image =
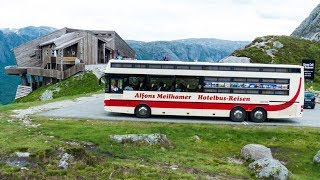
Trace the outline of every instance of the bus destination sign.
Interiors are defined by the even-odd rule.
[[[304,68],[304,78],[307,79],[312,80],[314,79],[315,65],[315,60],[310,60],[310,59],[308,60],[302,60],[302,65]]]

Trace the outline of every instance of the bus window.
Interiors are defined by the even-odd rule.
[[[175,87],[174,76],[150,76],[150,85],[151,91],[174,91],[175,89]]]
[[[177,76],[176,79],[176,92],[202,92],[202,84],[200,84],[199,77],[181,77]]]
[[[110,81],[110,92],[113,93],[122,93],[123,91],[122,86],[123,88],[123,79],[111,78]]]
[[[128,90],[130,91],[135,90],[146,91],[148,87],[147,86],[147,80],[145,76],[143,75],[130,75],[132,76],[128,76],[124,78],[124,90]]]

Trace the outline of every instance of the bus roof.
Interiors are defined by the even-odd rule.
[[[148,60],[117,60],[113,59],[109,61],[109,65],[111,63],[133,63],[156,64],[163,64],[186,65],[206,65],[229,66],[239,66],[239,67],[243,66],[248,67],[246,66],[257,67],[268,67],[287,68],[301,68],[303,67],[299,65],[283,64],[270,64],[252,63],[229,63],[211,62],[194,62],[176,61],[166,61]]]

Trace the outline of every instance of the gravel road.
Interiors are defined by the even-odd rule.
[[[78,98],[78,99],[71,101],[70,100],[51,103],[37,107],[32,107],[35,111],[30,111],[30,108],[25,110],[17,110],[16,113],[25,114],[28,112],[27,114],[32,114],[37,113],[38,116],[55,117],[76,118],[93,119],[116,120],[140,121],[151,122],[158,122],[181,123],[196,123],[219,124],[235,124],[256,125],[260,125],[260,123],[245,122],[239,123],[232,122],[227,118],[214,118],[206,117],[202,118],[198,117],[186,117],[164,116],[153,116],[148,119],[143,119],[137,118],[133,115],[110,113],[104,111],[103,104],[104,94],[94,95],[94,96]],[[278,125],[299,126],[320,127],[320,104],[314,109],[305,109],[303,118],[285,119],[275,119],[261,124],[265,125]]]

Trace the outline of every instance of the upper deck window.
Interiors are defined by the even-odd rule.
[[[219,71],[229,71],[250,72],[255,72],[286,73],[301,73],[301,69],[299,68],[286,68],[266,67],[254,67],[236,66],[232,66],[202,65],[185,65],[177,64],[179,65],[173,64],[165,64],[137,63],[111,63],[111,67],[116,68],[131,68],[162,69],[170,69],[191,70],[198,70]]]

